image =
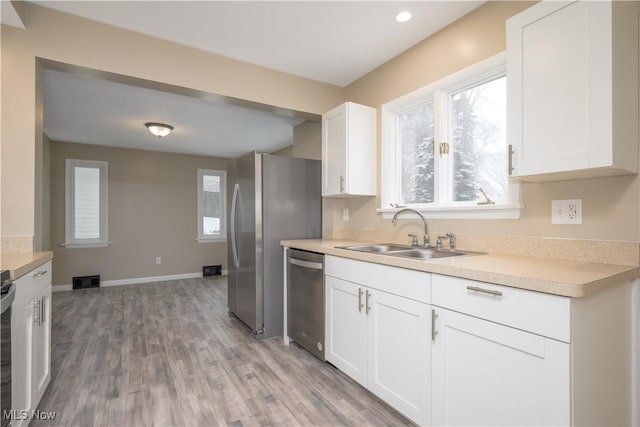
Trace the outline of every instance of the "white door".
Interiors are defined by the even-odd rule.
[[[356,381],[366,387],[367,372],[366,368],[366,317],[364,303],[366,287],[329,276],[325,276],[325,345],[325,359]]]
[[[33,402],[39,402],[49,382],[50,378],[51,330],[51,286],[47,286],[36,298],[39,303],[37,307],[39,311],[32,326],[33,330],[32,338],[33,342],[32,346],[33,350],[32,366]]]
[[[379,291],[368,291],[365,300],[368,319],[368,389],[410,419],[420,425],[430,425],[430,378],[431,314],[430,305]]]
[[[348,117],[347,108],[347,104],[345,103],[324,114],[322,128],[322,196],[338,195],[346,192],[347,148],[347,121]]]
[[[435,307],[435,339],[432,346],[432,403],[433,425],[513,426],[517,425],[558,426],[570,424],[570,353],[569,344],[564,343],[491,322]]]

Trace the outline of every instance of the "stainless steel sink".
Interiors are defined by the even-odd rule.
[[[427,260],[428,259],[435,259],[471,255],[477,255],[482,253],[477,252],[459,251],[439,250],[435,248],[428,248],[405,245],[401,245],[384,243],[385,244],[377,244],[355,245],[339,247],[340,249],[344,249],[362,252],[399,257]]]
[[[412,246],[407,245],[403,245],[391,244],[384,243],[382,244],[373,244],[359,245],[355,245],[340,247],[342,249],[352,250],[357,251],[371,253],[387,253],[392,251],[396,251],[412,249]]]
[[[457,251],[453,252],[449,251],[439,251],[436,249],[418,248],[414,248],[414,249],[395,251],[386,254],[390,256],[410,258],[425,259],[432,259],[452,257],[467,255],[469,255],[472,253]]]

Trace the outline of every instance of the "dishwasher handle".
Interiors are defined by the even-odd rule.
[[[301,260],[294,258],[288,257],[288,261],[290,264],[302,267],[307,268],[318,270],[323,270],[323,264],[321,263],[307,261]]]

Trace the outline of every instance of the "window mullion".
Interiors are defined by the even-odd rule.
[[[450,199],[449,182],[449,156],[445,154],[440,154],[440,143],[449,143],[448,136],[448,113],[449,105],[447,101],[447,94],[440,89],[435,92],[435,115],[436,121],[435,125],[436,131],[436,136],[434,145],[435,155],[435,203],[437,206],[446,205]]]

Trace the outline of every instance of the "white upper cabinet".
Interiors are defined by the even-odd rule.
[[[638,173],[639,142],[638,123],[638,2],[576,1],[572,2],[542,2],[509,19],[507,23],[508,122],[507,138],[512,150],[510,175],[532,181],[545,181]]]
[[[346,102],[324,114],[322,120],[322,197],[376,196],[376,109],[351,102]]]

